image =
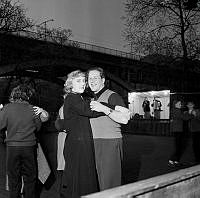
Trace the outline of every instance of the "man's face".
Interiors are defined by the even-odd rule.
[[[88,84],[90,88],[94,93],[98,93],[104,86],[105,78],[101,78],[100,73],[99,71],[95,70],[91,71],[88,74]]]
[[[192,102],[188,102],[187,106],[189,110],[190,109],[193,109],[194,108],[194,104]]]

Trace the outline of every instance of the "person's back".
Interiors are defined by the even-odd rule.
[[[9,197],[14,198],[19,197],[22,186],[22,179],[23,177],[24,187],[23,186],[24,193],[24,198],[35,198],[36,196],[37,167],[37,160],[36,139],[35,132],[39,130],[41,126],[40,114],[35,115],[33,106],[29,104],[30,99],[33,94],[33,89],[26,85],[19,85],[13,89],[10,95],[10,103],[4,106],[0,112],[0,131],[6,131],[6,140],[5,138],[6,146],[6,170],[8,182]]]
[[[7,134],[5,142],[6,142],[7,146],[31,146],[36,144],[36,139],[35,132],[39,130],[41,125],[41,122],[39,118],[35,115],[33,110],[33,106],[26,102],[14,102],[5,106],[2,111],[4,118],[3,117],[4,121],[0,124],[7,128]]]

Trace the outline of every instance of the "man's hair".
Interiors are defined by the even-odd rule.
[[[67,96],[65,95],[72,92],[72,87],[73,89],[72,84],[72,80],[76,78],[81,76],[84,77],[85,77],[85,73],[80,70],[76,70],[72,72],[67,75],[67,78],[64,85],[64,90],[63,88],[64,92],[64,96]]]
[[[188,106],[189,104],[195,106],[195,103],[192,101],[188,101],[187,104]]]
[[[183,101],[176,99],[178,100],[173,100],[172,105],[172,107],[176,107],[174,106],[179,102],[183,103],[181,102]]]
[[[10,102],[21,101],[25,101],[29,102],[31,98],[35,92],[35,90],[29,86],[25,84],[21,84],[16,87],[12,89],[9,99]]]
[[[105,78],[105,73],[103,69],[104,68],[98,67],[93,67],[89,69],[88,68],[87,74],[87,78],[88,76],[90,71],[99,71],[100,75],[101,78]]]

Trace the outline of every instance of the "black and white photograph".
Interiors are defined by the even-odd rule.
[[[0,198],[131,198],[200,198],[200,56],[200,0],[0,0],[0,186]]]

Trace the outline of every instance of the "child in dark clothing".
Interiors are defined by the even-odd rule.
[[[6,130],[7,132],[5,141],[6,143],[6,165],[8,180],[9,198],[16,198],[20,196],[20,192],[22,184],[22,176],[24,183],[24,198],[35,198],[36,194],[37,168],[37,160],[36,139],[35,132],[39,131],[41,126],[41,122],[48,119],[48,113],[39,107],[35,107],[29,103],[31,97],[33,93],[33,89],[25,85],[20,85],[12,90],[10,97],[10,103],[4,106],[0,112],[0,130]],[[45,116],[47,119],[44,119]]]

